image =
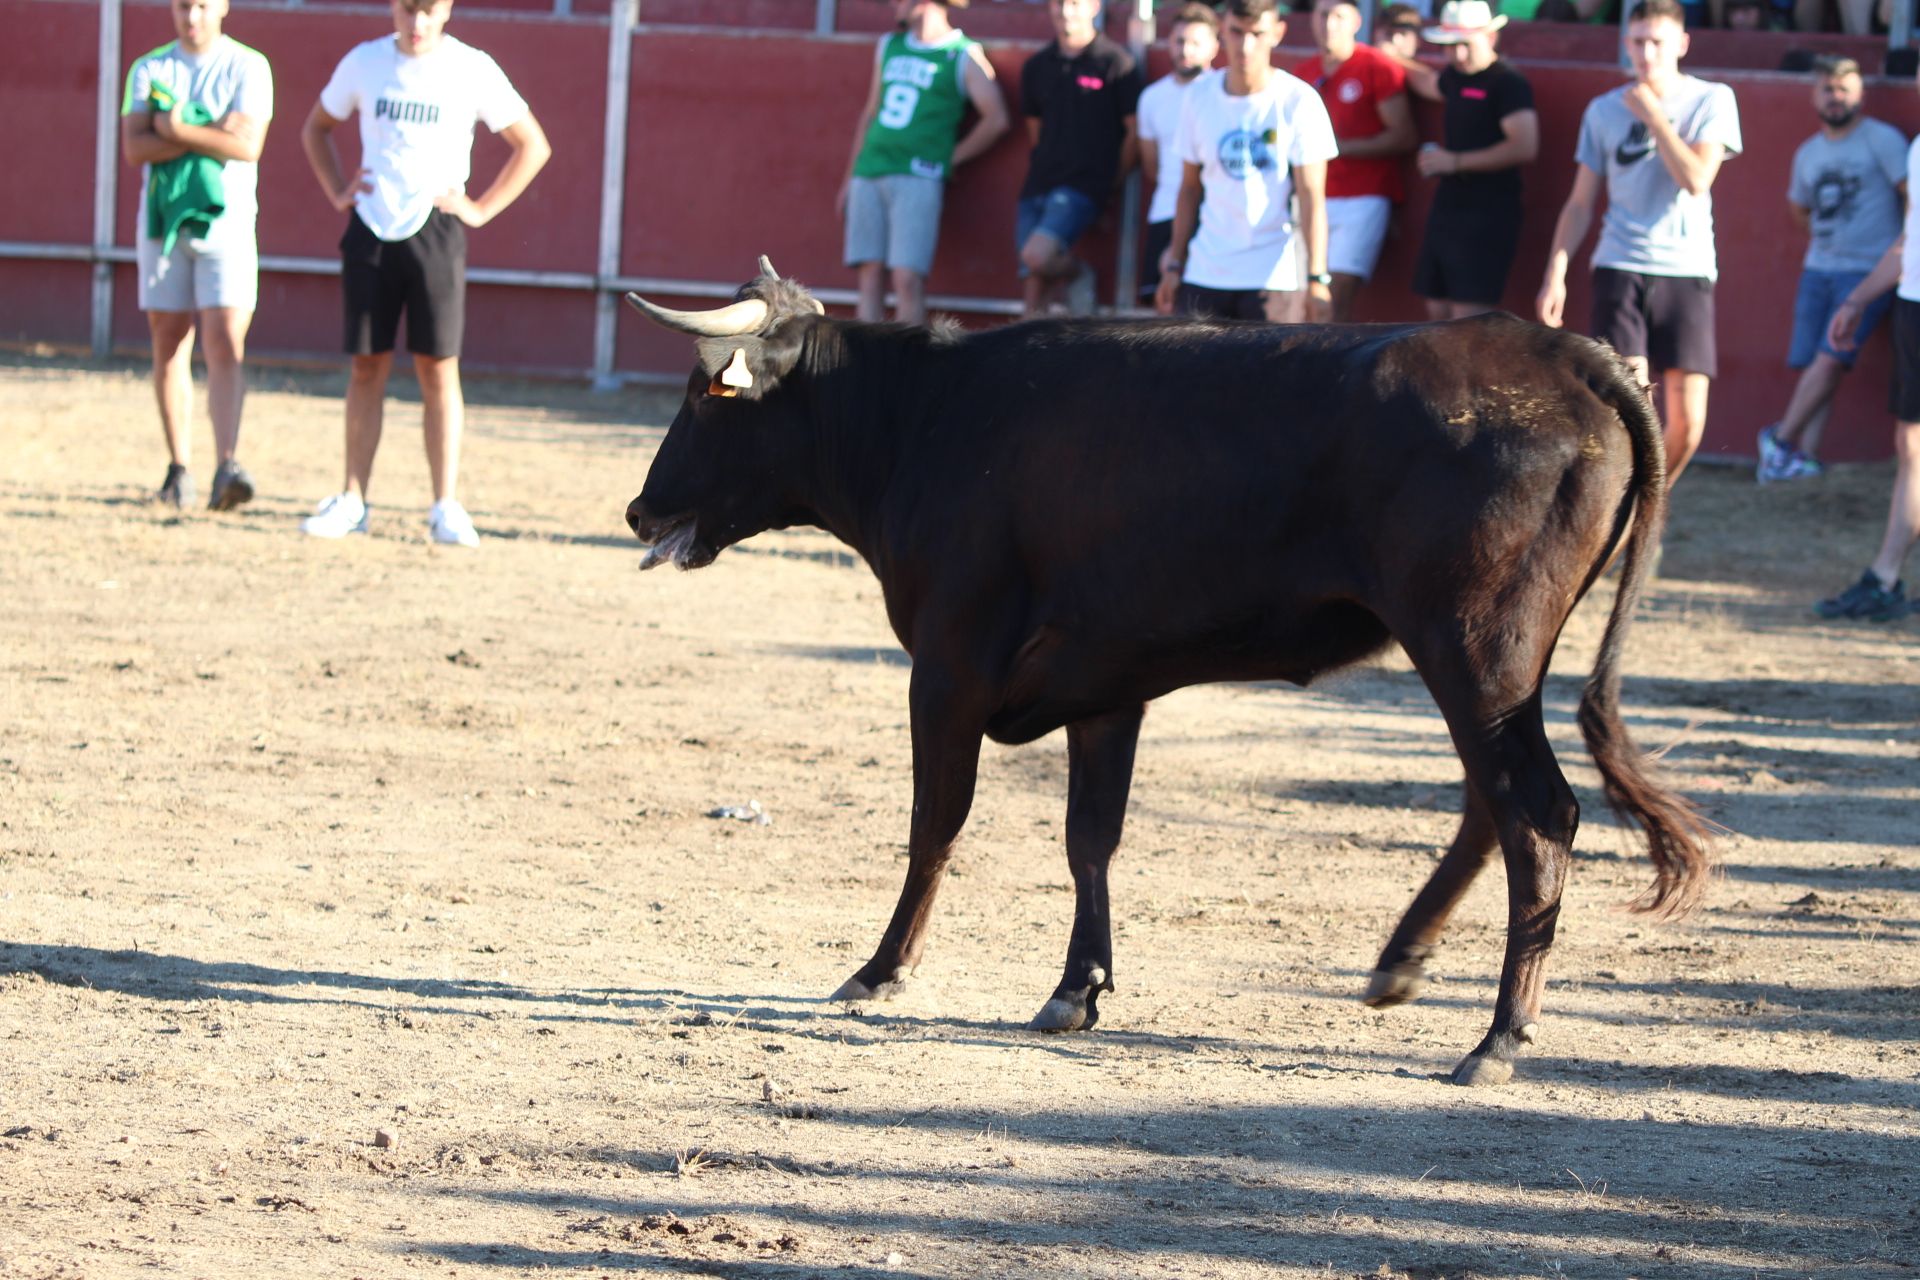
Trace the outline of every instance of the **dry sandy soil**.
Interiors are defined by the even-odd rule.
[[[239,514],[171,516],[142,502],[164,462],[140,369],[14,354],[0,359],[7,464],[0,490],[0,1270],[5,1276],[519,1276],[537,1272],[803,1276],[1910,1277],[1920,1262],[1920,624],[1821,625],[1806,603],[1853,577],[1879,533],[1889,469],[1841,469],[1822,483],[1758,491],[1745,471],[1700,467],[1682,482],[1664,567],[1629,647],[1629,723],[1719,823],[1726,877],[1695,919],[1663,925],[1620,910],[1650,873],[1605,812],[1570,717],[1609,600],[1604,589],[1575,616],[1550,685],[1551,728],[1586,809],[1538,1046],[1504,1089],[1459,1090],[1442,1077],[1487,1025],[1503,932],[1500,876],[1475,887],[1423,1002],[1378,1014],[1355,999],[1385,935],[1453,831],[1458,768],[1419,682],[1395,659],[1312,690],[1228,685],[1180,692],[1152,709],[1115,885],[1118,983],[1097,1033],[1049,1038],[1024,1029],[1056,981],[1070,920],[1061,739],[985,753],[980,792],[926,962],[902,1000],[852,1011],[820,1002],[867,956],[900,886],[908,799],[907,670],[866,569],[814,531],[762,536],[703,572],[641,574],[621,517],[678,397],[511,383],[476,384],[465,494],[487,539],[476,554],[430,547],[415,403],[394,408],[369,538],[304,540],[294,522],[337,478],[338,377],[260,372],[243,450],[263,495]],[[707,817],[757,799],[769,826]]]

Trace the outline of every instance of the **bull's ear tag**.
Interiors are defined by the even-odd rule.
[[[719,376],[718,381],[728,387],[738,389],[748,389],[754,385],[754,379],[747,366],[744,348],[736,348],[733,358]]]

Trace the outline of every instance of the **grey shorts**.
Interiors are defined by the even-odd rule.
[[[159,241],[142,236],[137,243],[138,280],[138,306],[142,311],[190,312],[213,308],[230,308],[251,313],[257,305],[258,253],[253,237],[236,235],[216,241],[177,238],[171,253],[161,256]]]
[[[879,178],[851,178],[846,214],[844,262],[850,267],[869,262],[883,262],[890,268],[906,269],[924,277],[930,273],[937,243],[944,190],[943,181],[911,175],[887,175]]]

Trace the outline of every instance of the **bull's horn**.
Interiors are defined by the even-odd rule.
[[[761,254],[758,259],[758,265],[760,274],[770,280],[778,281],[780,278],[767,255]]]
[[[757,332],[766,321],[769,310],[766,301],[756,298],[745,299],[715,309],[703,311],[682,311],[659,306],[630,291],[626,296],[628,302],[643,314],[665,327],[698,336],[730,337]]]

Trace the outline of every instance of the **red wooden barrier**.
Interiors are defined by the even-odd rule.
[[[871,37],[696,28],[648,23],[634,38],[621,274],[713,282],[745,279],[758,253],[812,285],[851,287],[831,206],[871,64]],[[1743,69],[1704,73],[1736,86],[1748,150],[1725,166],[1714,191],[1722,270],[1719,294],[1722,367],[1713,402],[1707,450],[1750,455],[1754,428],[1778,414],[1793,381],[1782,365],[1802,244],[1783,207],[1790,153],[1816,126],[1804,78]],[[488,14],[461,8],[451,30],[497,57],[528,99],[554,141],[555,161],[517,205],[471,239],[475,266],[592,273],[597,252],[607,30],[604,19]],[[0,240],[83,245],[91,238],[95,9],[69,0],[0,0],[0,17],[14,35],[0,80],[0,110],[35,127],[15,130],[16,172],[34,175],[0,202]],[[344,12],[316,4],[297,9],[235,9],[228,28],[274,62],[278,104],[261,171],[261,245],[263,253],[332,259],[341,221],[318,194],[299,147],[299,127],[336,61],[350,46],[384,31],[384,14],[364,6]],[[1017,105],[1018,69],[1032,44],[994,44],[990,54],[1017,112],[1014,135],[958,176],[950,190],[934,293],[1014,298],[1012,209],[1026,163]],[[474,365],[577,373],[590,365],[594,304],[587,291],[475,285],[470,294],[469,357]],[[1570,181],[1574,140],[1584,102],[1619,81],[1612,65],[1517,59],[1533,80],[1543,119],[1543,158],[1527,175],[1529,215],[1507,305],[1529,315],[1553,220]],[[88,328],[87,266],[0,259],[0,288],[10,303],[0,336],[15,341],[85,342]],[[265,278],[252,346],[257,352],[329,357],[338,350],[339,298],[333,278],[272,273]],[[1827,437],[1831,458],[1886,455],[1886,342],[1876,339],[1843,389]],[[1418,179],[1375,280],[1361,298],[1362,319],[1405,320],[1422,314],[1407,287],[1428,192]],[[616,365],[623,370],[678,373],[689,363],[685,341],[623,316]],[[171,37],[164,8],[143,2],[125,8],[125,61]],[[1562,28],[1510,29],[1512,49],[1612,47],[1607,32]],[[1868,110],[1911,132],[1920,125],[1920,102],[1909,85],[1871,84]],[[145,342],[130,267],[116,271],[115,341],[128,348]],[[1116,211],[1110,211],[1089,245],[1110,298]],[[119,243],[131,246],[137,176],[120,169]],[[484,183],[504,150],[482,130],[473,169]],[[980,6],[970,13],[998,23],[1034,21],[1024,5]],[[1584,255],[1573,275],[1569,315],[1582,323],[1587,305]],[[692,0],[648,0],[642,13],[673,16]],[[860,0],[842,0],[843,26],[870,18]],[[811,9],[811,0],[740,0],[767,8]],[[1741,33],[1705,33],[1699,45],[1734,42]],[[357,133],[339,131],[350,164]],[[1438,131],[1433,112],[1421,112],[1428,137]]]

